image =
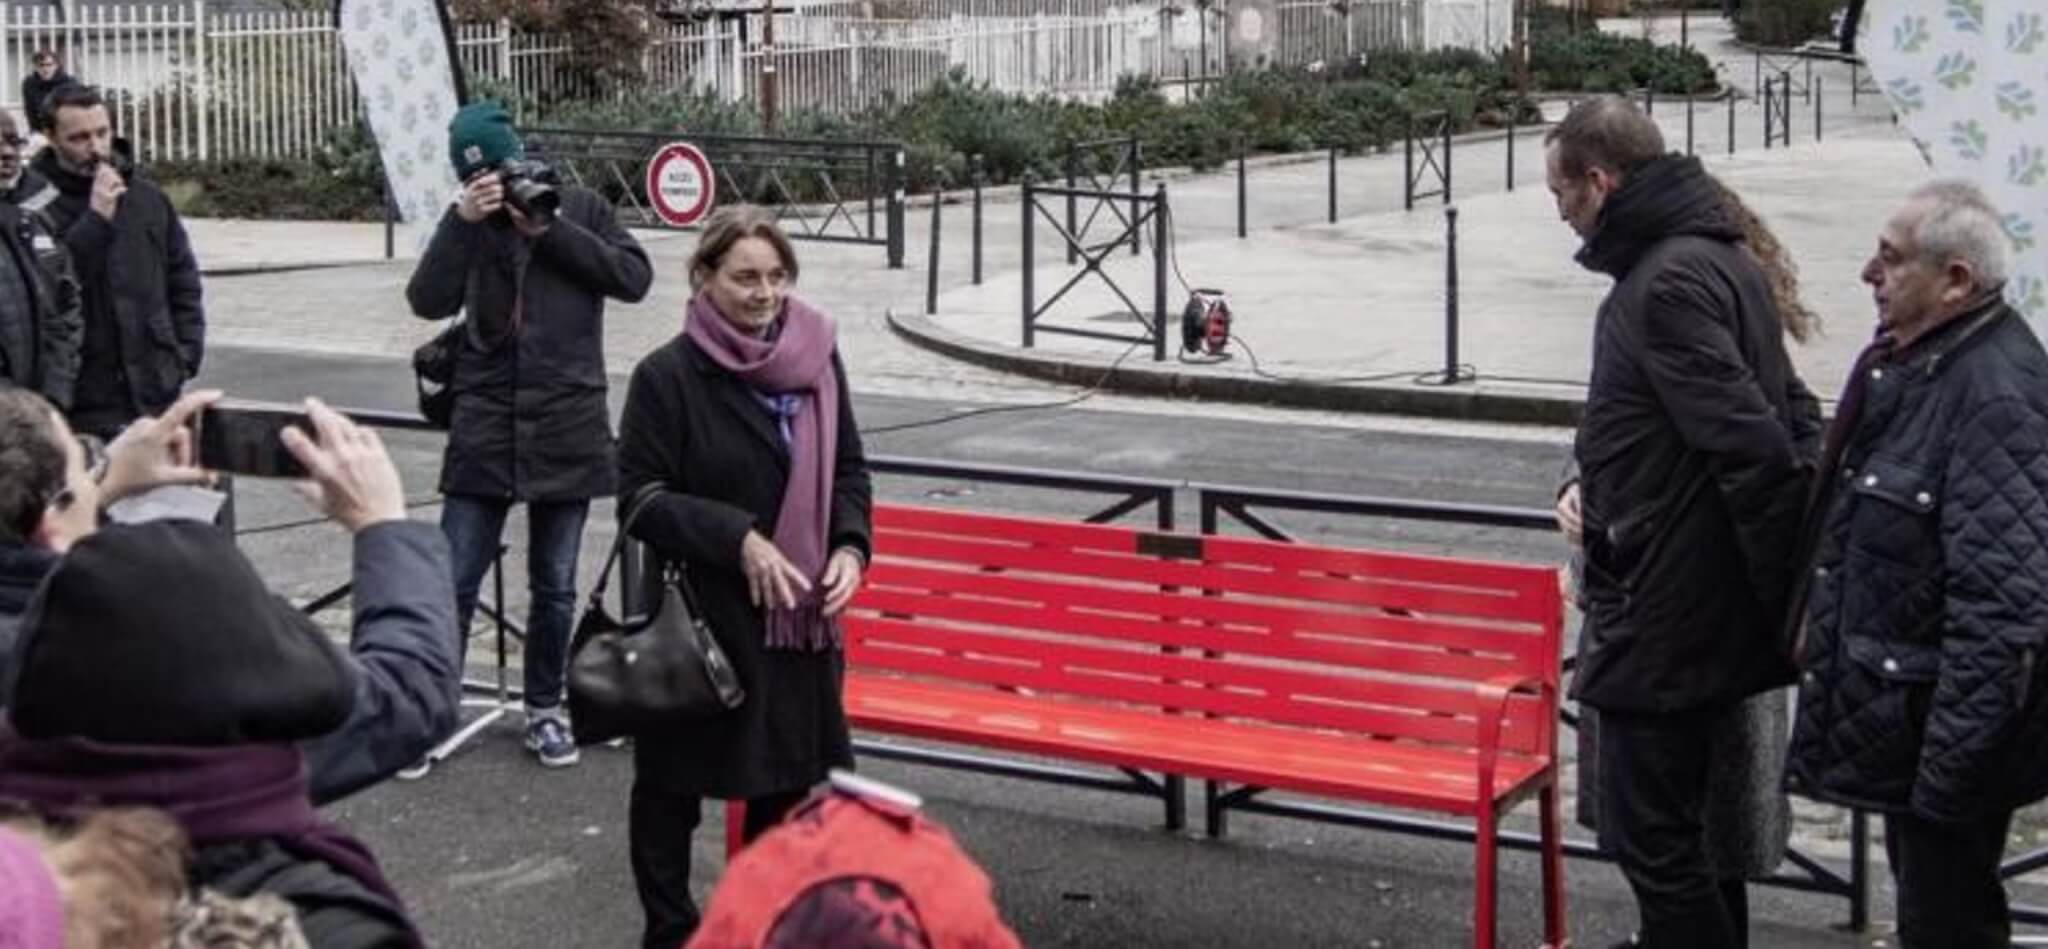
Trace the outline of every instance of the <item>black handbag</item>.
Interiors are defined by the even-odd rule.
[[[467,334],[467,319],[459,318],[453,321],[432,339],[415,349],[412,357],[419,411],[424,418],[435,427],[444,430],[450,428],[456,391],[453,384],[458,349],[464,344]]]
[[[742,705],[746,695],[737,673],[700,612],[681,564],[663,564],[651,614],[625,623],[609,614],[603,599],[610,574],[622,556],[632,524],[661,489],[651,484],[632,498],[611,551],[572,638],[567,683],[570,720],[577,742],[587,744],[608,741],[664,726],[713,718]]]

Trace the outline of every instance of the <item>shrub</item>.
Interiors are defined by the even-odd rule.
[[[1737,37],[1743,41],[1769,46],[1796,46],[1813,39],[1827,36],[1832,23],[1832,17],[1839,4],[1838,0],[1745,0],[1736,20]]]

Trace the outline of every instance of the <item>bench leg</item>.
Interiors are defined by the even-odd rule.
[[[1561,949],[1567,944],[1562,847],[1557,776],[1553,774],[1551,782],[1541,793],[1540,803],[1543,899],[1546,946]]]
[[[1477,949],[1496,949],[1496,876],[1498,849],[1496,843],[1496,816],[1489,805],[1478,816],[1475,858],[1475,889],[1473,917],[1473,946]]]
[[[1212,839],[1221,839],[1227,832],[1227,809],[1221,801],[1222,787],[1215,781],[1204,781],[1206,829],[1207,836]]]
[[[1164,798],[1166,830],[1179,831],[1186,827],[1186,811],[1185,778],[1177,775],[1168,775],[1164,777],[1162,794]]]

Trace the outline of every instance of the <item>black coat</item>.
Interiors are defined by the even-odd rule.
[[[635,738],[636,776],[666,791],[732,799],[800,789],[823,779],[828,768],[850,765],[852,757],[842,698],[843,652],[767,651],[762,613],[751,604],[739,559],[740,543],[750,529],[772,536],[790,466],[772,419],[745,384],[719,367],[682,336],[645,357],[633,374],[621,423],[621,496],[628,497],[650,482],[664,485],[631,530],[663,558],[684,563],[705,615],[743,680],[748,696],[741,708],[702,725],[679,724],[672,729]],[[850,546],[869,554],[871,487],[842,365],[834,355],[839,391],[838,440],[827,550]]]
[[[602,342],[605,297],[637,303],[650,288],[653,273],[645,251],[617,222],[612,205],[586,188],[563,187],[556,223],[538,240],[519,235],[503,217],[473,224],[462,220],[452,207],[446,212],[407,286],[407,298],[418,317],[439,320],[465,310],[470,320],[469,344],[458,349],[453,386],[456,394],[440,485],[443,493],[540,502],[585,500],[613,493],[615,469]],[[515,299],[523,311],[515,321]]]
[[[84,320],[78,282],[71,267],[69,254],[45,214],[0,199],[0,298],[0,376],[38,392],[61,410],[70,409],[82,353]],[[44,204],[57,193],[44,182],[39,196]],[[33,173],[23,171],[24,180]]]
[[[21,85],[23,107],[32,132],[43,132],[48,131],[51,117],[45,106],[48,96],[58,88],[67,85],[75,84],[77,80],[66,72],[60,69],[47,80],[32,71],[23,78]]]
[[[1862,409],[1828,480],[1828,500],[1811,522],[1817,532],[1801,659],[1803,671],[1787,783],[1796,793],[1941,821],[1974,820],[2048,795],[2048,691],[2039,658],[2048,653],[2048,355],[2021,318],[2001,302],[1955,321],[1867,368]]]
[[[93,177],[71,173],[58,165],[55,147],[40,152],[32,166],[55,186],[58,194],[42,210],[65,243],[79,275],[86,327],[85,360],[80,369],[78,400],[83,408],[94,380],[112,380],[114,398],[126,404],[77,421],[87,430],[117,429],[138,415],[159,413],[177,398],[185,382],[197,374],[203,357],[205,326],[201,277],[187,234],[168,197],[144,175],[132,170],[112,222],[89,210]],[[95,325],[109,344],[110,365],[93,365]]]
[[[1792,680],[1792,666],[1778,631],[1793,568],[1793,545],[1819,433],[1818,405],[1791,368],[1768,282],[1696,160],[1672,156],[1638,169],[1607,201],[1596,231],[1580,254],[1581,263],[1618,281],[1599,310],[1585,416],[1576,439],[1585,523],[1585,624],[1572,696],[1599,709],[1659,713],[1723,705]]]

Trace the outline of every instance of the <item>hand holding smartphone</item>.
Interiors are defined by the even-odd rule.
[[[297,428],[309,437],[315,435],[312,423],[303,407],[247,402],[229,402],[209,406],[195,418],[195,432],[200,466],[205,469],[252,477],[298,479],[309,477],[309,471],[286,446],[282,436],[286,428]]]

